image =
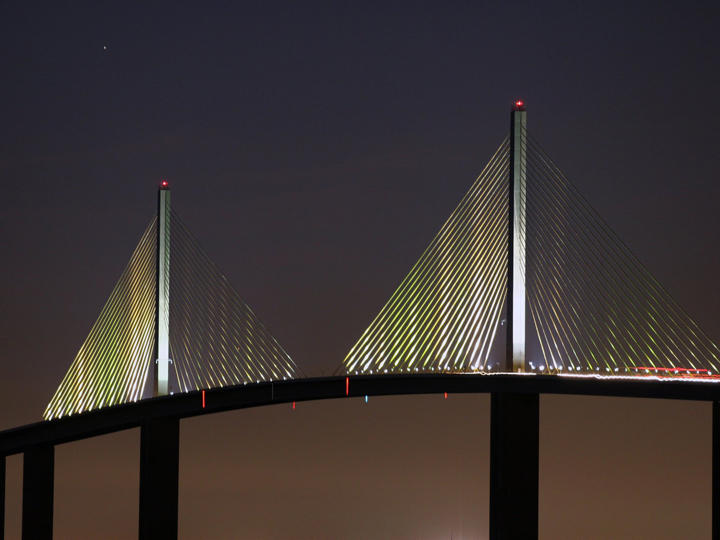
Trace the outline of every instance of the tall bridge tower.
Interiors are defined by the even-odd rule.
[[[526,131],[527,115],[524,101],[518,99],[514,104],[511,112],[509,158],[509,187],[508,192],[509,204],[507,284],[508,282],[506,357],[505,371],[512,372],[525,371],[526,289],[525,281],[526,255],[526,174],[527,146]]]
[[[169,357],[169,295],[170,289],[169,285],[170,275],[170,223],[171,201],[169,183],[163,179],[160,184],[158,193],[157,234],[157,267],[156,290],[156,322],[154,380],[154,396],[169,395],[169,365],[171,361]]]

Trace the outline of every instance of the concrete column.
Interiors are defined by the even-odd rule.
[[[538,539],[538,486],[539,464],[539,394],[493,393],[491,399],[490,510],[490,540],[518,539],[529,540]]]
[[[178,484],[179,462],[179,419],[175,418],[149,419],[141,425],[139,519],[139,539],[163,539],[176,540],[178,532]]]
[[[712,505],[712,540],[720,540],[720,402],[715,400],[712,404]]]
[[[517,100],[511,113],[510,139],[509,198],[508,284],[507,321],[507,336],[506,371],[525,371],[525,321],[526,301],[525,280],[526,206],[524,193],[526,193],[526,168],[527,150],[526,127],[527,118],[524,102]]]
[[[154,386],[154,396],[160,396],[169,394],[169,294],[170,248],[170,191],[168,181],[162,181],[158,193],[158,211],[157,268],[156,335],[156,360],[154,373],[155,377]]]
[[[4,540],[5,521],[5,502],[6,480],[6,456],[0,456],[0,540]]]
[[[22,540],[42,540],[51,539],[53,534],[53,506],[54,484],[54,445],[44,445],[29,449],[24,453],[23,466],[22,524]]]

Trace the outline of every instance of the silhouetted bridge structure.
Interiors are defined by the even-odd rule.
[[[336,377],[302,378],[296,365],[224,278],[170,207],[168,182],[160,184],[157,217],[151,222],[47,409],[44,421],[0,432],[1,490],[4,495],[5,456],[23,453],[22,535],[29,540],[53,537],[54,445],[137,427],[141,429],[139,538],[177,538],[179,427],[183,418],[224,411],[299,401],[387,395],[490,393],[490,538],[538,538],[539,395],[570,394],[707,401],[712,403],[712,536],[720,539],[720,351],[632,255],[527,133],[524,103],[516,102],[511,115],[511,132],[430,245],[346,357]],[[526,308],[535,331],[526,338]],[[0,528],[4,531],[4,498]]]

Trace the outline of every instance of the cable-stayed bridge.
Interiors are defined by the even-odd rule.
[[[23,538],[52,537],[54,445],[140,425],[141,432],[139,537],[144,538],[177,538],[179,419],[207,413],[286,402],[359,396],[455,392],[491,393],[491,480],[490,537],[494,538],[537,538],[539,394],[554,393],[667,398],[711,401],[713,408],[713,539],[720,535],[720,350],[637,259],[560,170],[528,130],[526,106],[518,100],[511,111],[510,132],[424,252],[344,358],[334,377],[308,379],[214,264],[171,206],[169,184],[163,181],[158,192],[158,211],[145,229],[127,265],[45,411],[43,422],[0,433],[3,486],[5,456],[23,452]]]

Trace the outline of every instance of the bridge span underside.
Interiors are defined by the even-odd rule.
[[[385,374],[364,376],[312,378],[250,384],[203,390],[143,400],[11,429],[0,433],[0,456],[25,453],[23,493],[42,493],[44,504],[35,504],[28,498],[23,499],[23,538],[52,538],[52,500],[55,445],[137,427],[141,427],[140,499],[139,538],[177,538],[178,453],[179,449],[178,422],[183,418],[238,409],[312,400],[358,397],[443,393],[491,393],[491,444],[490,537],[494,539],[517,538],[537,538],[539,407],[539,395],[544,394],[585,395],[707,401],[713,405],[712,439],[713,443],[713,508],[712,523],[713,539],[720,540],[720,386],[719,382],[675,379],[506,374],[489,375],[467,374]],[[529,509],[524,520],[518,520],[514,510],[518,506]],[[4,493],[4,470],[2,466],[0,491]],[[535,466],[517,467],[518,463],[528,463]]]

